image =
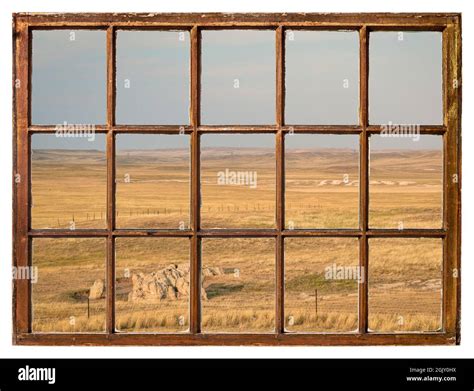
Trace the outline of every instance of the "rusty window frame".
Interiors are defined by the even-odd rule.
[[[393,14],[382,13],[340,14],[110,14],[13,14],[13,149],[13,266],[19,267],[31,265],[31,243],[33,238],[85,237],[92,238],[101,237],[107,240],[106,283],[106,333],[31,333],[31,289],[29,280],[13,280],[13,343],[24,345],[330,345],[426,345],[459,344],[460,339],[461,119],[461,14],[451,13]],[[103,29],[107,34],[107,124],[96,128],[96,132],[107,134],[107,228],[87,230],[32,230],[30,226],[31,173],[30,160],[31,134],[54,133],[54,126],[33,126],[30,121],[31,45],[32,29],[74,29]],[[187,231],[171,230],[120,230],[115,228],[115,135],[121,133],[160,133],[175,134],[182,130],[176,126],[140,126],[115,124],[115,32],[119,29],[172,29],[189,30],[191,38],[191,80],[190,125],[183,128],[191,137],[191,229]],[[370,31],[393,30],[442,31],[443,43],[443,124],[438,126],[421,126],[421,134],[443,135],[444,196],[443,201],[443,229],[368,229],[368,136],[380,132],[380,126],[368,124],[368,44]],[[359,264],[367,275],[369,238],[405,238],[427,237],[443,239],[443,281],[442,330],[438,332],[396,333],[368,332],[368,289],[366,277],[359,287],[359,312],[358,331],[354,333],[285,333],[284,328],[284,240],[288,237],[354,237],[359,239]],[[275,31],[276,55],[276,125],[262,126],[204,126],[200,124],[200,30],[209,29],[270,29]],[[276,229],[234,229],[202,230],[199,221],[200,134],[223,133],[274,133],[276,142]],[[115,243],[116,237],[189,237],[191,242],[190,329],[188,333],[170,334],[119,333],[115,331],[114,292]],[[271,334],[238,334],[200,333],[200,241],[209,237],[275,237],[276,281],[275,333]],[[360,138],[360,227],[352,230],[322,229],[285,230],[284,223],[284,135],[289,132],[321,134],[358,134]],[[355,126],[288,126],[284,119],[284,31],[290,29],[350,30],[359,32],[360,58],[359,124]]]

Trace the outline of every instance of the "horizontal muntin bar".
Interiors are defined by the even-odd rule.
[[[423,237],[432,238],[444,238],[448,232],[442,229],[411,229],[407,228],[402,230],[392,229],[370,229],[365,233],[369,237],[377,237],[398,238],[396,237],[405,238],[425,238]]]
[[[110,128],[113,133],[166,133],[177,134],[181,132],[188,134],[193,132],[193,127],[188,125],[115,125]],[[33,125],[28,127],[28,133],[55,133],[57,130],[57,125]],[[108,133],[109,129],[107,125],[102,125],[86,124],[86,126],[93,126],[94,131],[102,133]],[[70,125],[84,125],[82,124],[75,124],[71,123]]]
[[[193,132],[193,127],[189,125],[115,125],[111,128],[114,133],[168,133],[178,133],[183,132],[188,134]]]
[[[446,235],[446,231],[442,229],[406,229],[402,230],[392,229],[370,229],[365,232],[361,230],[353,229],[297,229],[291,230],[285,229],[280,232],[276,229],[233,229],[223,228],[221,229],[202,229],[195,232],[191,230],[157,229],[117,229],[110,231],[106,229],[77,229],[73,230],[61,229],[33,229],[28,232],[28,236],[33,237],[107,237],[110,235],[114,237],[191,237],[195,234],[200,237],[215,237],[219,238],[232,237],[275,237],[280,235],[284,237],[359,237],[365,235],[368,237],[407,238],[411,237],[416,238],[421,237],[444,238]]]
[[[201,237],[208,237],[221,238],[228,237],[233,238],[252,237],[276,237],[278,234],[278,230],[274,229],[202,229],[196,233]]]
[[[58,129],[58,126],[65,126],[62,124],[58,124],[56,125],[30,125],[28,128],[28,132],[31,133],[54,133],[58,130],[62,130],[63,129]],[[89,126],[93,127],[93,131],[99,133],[107,133],[109,128],[105,125],[84,124],[80,124],[68,123],[68,125],[77,125],[75,126],[84,125],[89,131]]]
[[[275,133],[279,130],[277,125],[201,125],[196,129],[200,133],[225,133],[229,132],[238,133],[253,133],[266,132]]]
[[[447,127],[443,125],[419,125],[419,130],[421,134],[437,134],[441,135],[447,132]],[[389,125],[387,124],[383,125],[369,125],[366,129],[368,133],[373,134],[378,134],[382,132],[385,126]],[[416,124],[397,124],[393,123],[392,126],[416,126]]]
[[[109,233],[107,229],[76,229],[72,230],[62,229],[31,229],[28,233],[28,237],[47,238],[52,238],[56,237],[60,238],[75,237],[103,237],[105,238],[109,236]]]
[[[190,230],[172,230],[162,229],[164,230],[156,229],[157,230],[150,229],[146,230],[142,229],[120,229],[109,231],[106,229],[77,229],[73,230],[43,229],[38,229],[34,230],[30,230],[27,234],[31,237],[77,237],[107,237],[110,235],[116,237],[189,237],[193,236],[193,232]]]
[[[355,229],[294,229],[290,230],[286,229],[282,231],[281,235],[285,237],[358,237],[363,235],[363,231]]]
[[[338,134],[357,134],[362,132],[363,128],[358,125],[285,125],[280,129],[286,133],[292,132],[297,133],[320,133],[329,134],[333,133]]]
[[[355,125],[284,125],[280,129],[286,133],[292,132],[299,133],[345,134],[358,134],[363,132],[363,127]],[[111,127],[111,131],[116,134],[125,133],[151,133],[176,134],[184,132],[186,134],[193,133],[194,127],[187,125],[183,126],[175,125],[115,125]],[[197,133],[278,133],[279,127],[275,125],[248,126],[246,125],[219,125],[215,126],[201,126],[197,127]],[[447,127],[443,125],[420,125],[419,130],[421,134],[431,134],[442,135],[447,132]],[[57,130],[56,125],[32,125],[28,127],[28,133],[55,133]],[[369,134],[380,134],[383,129],[383,125],[369,125],[366,129]],[[96,133],[107,133],[109,130],[106,125],[93,125]],[[70,124],[73,125],[81,125],[79,124]]]

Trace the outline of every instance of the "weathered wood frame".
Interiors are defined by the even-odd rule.
[[[394,345],[426,345],[459,344],[460,336],[461,122],[461,14],[397,14],[379,13],[357,14],[195,14],[15,14],[13,18],[13,146],[14,150],[13,173],[13,266],[29,266],[31,261],[31,242],[34,237],[101,237],[107,240],[107,308],[105,333],[31,333],[31,289],[29,280],[13,280],[13,343],[25,345]],[[30,135],[37,133],[53,133],[55,126],[35,126],[30,122],[31,30],[36,29],[104,29],[107,33],[107,124],[96,126],[96,131],[107,134],[107,229],[79,230],[32,230],[30,226]],[[127,126],[115,124],[115,33],[116,29],[172,29],[189,30],[191,39],[191,82],[190,125],[183,128],[191,137],[191,229],[187,231],[171,230],[124,230],[115,228],[115,135],[119,133],[179,133],[180,126]],[[368,124],[368,52],[369,32],[377,30],[406,31],[441,31],[443,35],[443,70],[444,124],[437,126],[421,126],[422,134],[442,135],[444,140],[444,204],[442,229],[412,229],[400,230],[370,229],[368,225],[368,136],[380,132],[380,124]],[[358,237],[360,245],[360,263],[367,275],[368,257],[368,239],[372,237],[430,237],[443,239],[443,326],[441,331],[426,333],[377,333],[368,331],[368,290],[366,277],[359,289],[359,328],[357,332],[339,334],[317,333],[289,333],[284,331],[284,238],[289,237],[342,237]],[[276,229],[267,230],[203,230],[200,226],[199,196],[200,156],[200,135],[213,132],[240,133],[274,133],[276,140]],[[200,123],[200,29],[216,29],[239,28],[262,28],[275,30],[276,56],[276,124],[265,126],[205,126]],[[360,228],[352,230],[286,230],[284,223],[284,135],[291,130],[304,133],[360,134]],[[170,334],[129,334],[115,332],[114,293],[115,237],[160,237],[190,237],[191,245],[191,262],[190,329],[188,333]],[[276,244],[276,330],[270,334],[217,334],[200,333],[200,242],[202,237],[274,237]],[[292,126],[284,121],[284,31],[290,29],[354,30],[360,33],[360,85],[359,126]]]

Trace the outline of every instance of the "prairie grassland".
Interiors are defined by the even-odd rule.
[[[203,278],[203,284],[208,299],[202,301],[202,311],[203,323],[202,328],[204,332],[213,331],[233,332],[252,331],[270,332],[274,330],[275,296],[275,260],[274,256],[275,246],[274,239],[263,239],[259,238],[251,239],[204,239],[202,243],[202,262],[204,266],[219,268],[223,274]]]
[[[69,229],[73,220],[78,228],[106,228],[106,192],[107,176],[105,152],[90,150],[33,150],[32,161],[32,207],[31,211],[33,228],[64,228]]]
[[[134,151],[123,151],[117,154],[116,169],[116,207],[117,213],[116,220],[118,228],[158,228],[189,229],[190,219],[190,169],[189,152],[182,150],[152,151],[136,150]]]
[[[286,192],[285,196],[286,206],[286,227],[291,229],[312,228],[358,228],[359,222],[359,155],[357,151],[346,149],[309,150],[301,149],[289,149],[286,154],[285,162],[286,166]]]
[[[275,300],[275,244],[272,239],[205,239],[202,244],[202,266],[219,268],[220,275],[202,277],[207,299],[202,301],[202,328],[204,332],[270,332],[274,330]],[[369,286],[369,327],[378,331],[431,331],[439,328],[441,305],[441,248],[439,241],[420,239],[372,240],[370,249]],[[353,279],[327,279],[327,267],[355,267],[358,261],[358,242],[352,239],[286,239],[285,248],[285,323],[288,331],[338,332],[355,330],[357,326],[358,282]],[[33,286],[33,330],[38,331],[103,331],[105,326],[105,299],[91,300],[87,303],[88,291],[96,279],[105,277],[105,242],[101,239],[74,239],[34,239],[33,265],[38,267],[39,279]],[[274,228],[275,204],[275,166],[273,150],[246,149],[242,151],[226,148],[203,151],[201,170],[202,190],[202,228]],[[67,228],[74,217],[75,228],[105,228],[106,172],[103,151],[40,151],[33,154],[33,228]],[[146,151],[121,153],[117,160],[117,226],[123,228],[176,228],[189,226],[189,151]],[[293,220],[294,228],[358,228],[358,154],[350,151],[301,150],[287,154],[286,224]],[[405,228],[438,227],[441,201],[441,155],[433,151],[395,152],[371,156],[370,221],[376,227],[397,228],[401,218]],[[116,299],[117,329],[121,331],[184,332],[189,328],[189,299],[131,302],[118,290]],[[189,264],[189,239],[130,239],[118,238],[116,279],[126,278],[127,273],[150,273],[172,264]],[[257,187],[217,184],[217,174],[225,170],[257,173]]]
[[[116,281],[129,279],[132,273],[150,273],[159,271],[171,264],[190,267],[190,240],[186,238],[117,238],[116,243]],[[120,331],[176,332],[186,331],[189,327],[189,304],[187,298],[176,300],[147,300],[142,302],[129,300],[127,291],[122,292],[117,283],[116,288],[116,328]]]
[[[94,300],[89,302],[89,317],[88,313],[88,303],[89,289],[96,279],[105,279],[106,242],[102,239],[80,239],[72,238],[48,239],[33,240],[32,265],[38,268],[38,281],[32,285],[33,321],[32,327],[34,331],[43,332],[51,331],[66,332],[76,331],[83,332],[97,332],[105,330],[105,300]]]
[[[414,331],[418,330],[435,331],[441,328],[442,294],[442,239],[415,238],[417,239],[369,239],[369,328],[378,331]]]
[[[201,159],[201,195],[202,199],[201,218],[201,224],[203,228],[274,228],[275,224],[276,186],[275,172],[276,164],[274,151],[270,149],[248,148],[209,148],[202,151]],[[237,185],[230,184],[226,185],[219,184],[218,179],[220,174],[224,173],[227,169],[231,173],[240,173],[245,178]],[[252,187],[251,176],[256,172],[256,187]],[[246,182],[246,174],[250,179]]]
[[[441,228],[442,222],[442,188],[443,184],[442,173],[442,167],[443,161],[442,152],[437,150],[424,150],[420,151],[384,151],[372,153],[370,163],[370,226],[377,228],[398,228],[400,223],[405,228]]]
[[[359,284],[358,259],[359,246],[358,239],[350,238],[286,238],[285,243],[285,322],[287,331],[353,331],[357,329],[358,311],[358,288]],[[339,269],[343,273],[340,275],[336,274]]]

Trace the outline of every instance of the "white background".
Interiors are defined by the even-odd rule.
[[[77,0],[16,0],[9,5],[5,0],[1,2],[0,25],[0,123],[0,212],[2,224],[0,224],[0,357],[151,357],[268,357],[273,358],[277,357],[368,358],[395,358],[474,357],[474,309],[472,302],[474,295],[474,265],[473,261],[474,207],[470,201],[474,199],[473,176],[474,154],[469,150],[474,146],[473,97],[473,49],[474,9],[468,10],[470,1],[450,0],[433,0],[429,1],[415,0],[379,1],[359,0],[355,1],[330,0],[321,2],[296,0],[270,0],[258,2],[254,0],[223,1],[213,0],[183,0],[175,1],[152,0],[146,1],[140,0],[126,1],[119,5],[117,1]],[[463,175],[462,280],[462,340],[460,346],[420,347],[215,347],[36,347],[12,346],[11,296],[12,212],[11,176],[12,170],[12,75],[12,12],[462,12],[463,58]]]

